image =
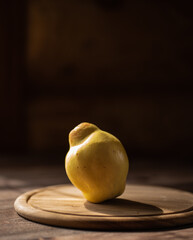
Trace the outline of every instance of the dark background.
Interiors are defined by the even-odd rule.
[[[1,156],[13,155],[41,156],[32,160],[37,163],[45,161],[61,163],[68,149],[68,132],[82,121],[92,122],[102,129],[110,132],[119,138],[124,145],[131,159],[157,159],[167,164],[179,161],[192,164],[193,150],[193,60],[193,26],[192,1],[152,1],[138,0],[134,1],[108,0],[41,0],[1,1],[0,12],[0,151]],[[25,162],[25,158],[18,157],[16,164]],[[1,163],[6,164],[8,160],[1,157]]]

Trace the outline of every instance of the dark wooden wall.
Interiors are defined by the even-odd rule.
[[[17,152],[23,150],[27,147],[26,142],[27,137],[26,134],[25,107],[24,89],[26,78],[25,48],[26,44],[26,19],[27,17],[26,12],[27,6],[26,1],[21,0],[17,2],[13,0],[8,1],[0,1],[0,152]]]
[[[26,13],[26,28],[18,32],[13,36],[23,36],[25,48],[25,62],[19,65],[19,69],[23,68],[27,74],[26,78],[22,77],[22,93],[25,99],[18,104],[19,108],[24,105],[22,114],[18,111],[19,116],[24,115],[24,125],[12,125],[13,121],[9,111],[5,112],[11,121],[8,125],[22,133],[12,131],[13,136],[25,137],[25,149],[31,152],[65,152],[68,148],[68,133],[74,126],[83,121],[93,122],[103,129],[111,132],[121,139],[127,150],[129,155],[136,156],[193,156],[193,115],[192,111],[193,97],[193,72],[192,68],[193,50],[193,26],[192,5],[191,1],[146,1],[142,0],[130,1],[68,0],[64,1],[42,0],[37,1],[29,0]],[[3,47],[4,57],[10,54],[11,39],[7,48]],[[9,101],[16,103],[13,96],[8,91],[0,89],[4,93],[8,93]],[[16,85],[13,89],[20,89],[20,79]],[[10,63],[5,63],[7,68],[12,72]],[[7,78],[4,74],[2,83],[6,83]],[[7,121],[1,120],[5,127]],[[2,106],[7,107],[4,99]],[[20,52],[15,54],[20,59]],[[21,34],[26,31],[25,37]],[[21,44],[17,42],[21,50]],[[8,25],[9,30],[13,27]]]

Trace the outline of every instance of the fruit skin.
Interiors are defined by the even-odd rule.
[[[70,132],[69,137],[70,148],[66,156],[65,161],[65,167],[67,175],[70,180],[74,186],[81,190],[85,198],[89,201],[94,203],[98,203],[102,202],[106,200],[112,199],[120,195],[124,192],[129,166],[129,161],[125,150],[120,141],[115,137],[109,133],[101,130],[93,124],[84,122],[80,124],[76,127]]]

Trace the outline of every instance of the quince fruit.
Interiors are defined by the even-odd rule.
[[[129,165],[128,157],[124,148],[120,141],[114,136],[106,132],[99,129],[96,125],[89,123],[84,122],[80,124],[71,131],[69,135],[69,140],[70,148],[66,156],[65,161],[65,167],[67,175],[70,180],[74,186],[81,190],[85,198],[89,201],[94,203],[98,203],[102,202],[106,200],[112,199],[120,195],[124,192]]]

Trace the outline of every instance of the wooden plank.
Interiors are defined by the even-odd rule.
[[[151,84],[156,87],[160,83],[169,84],[174,87],[179,82],[179,87],[185,85],[192,85],[192,64],[191,57],[193,53],[192,43],[193,39],[192,28],[193,20],[190,10],[192,6],[191,1],[181,4],[176,1],[168,2],[155,2],[153,3],[139,0],[130,2],[126,1],[85,1],[84,4],[78,0],[70,1],[49,1],[29,1],[29,50],[28,58],[30,77],[30,83],[34,88],[42,91],[48,87],[52,90],[57,83],[58,88],[68,91],[68,87],[72,86],[79,89],[83,86],[88,89],[93,89],[93,86],[99,90],[105,86],[107,90],[113,85],[117,86],[121,85],[128,88],[133,88],[132,82],[138,88],[142,84],[145,89],[151,88]],[[117,2],[119,6],[112,8],[107,6],[113,2]]]
[[[68,149],[68,134],[78,124],[85,121],[93,123],[102,129],[112,133],[120,139],[128,152],[128,155],[139,156],[163,156],[168,155],[177,157],[186,156],[192,156],[193,152],[191,144],[193,140],[193,129],[192,124],[193,120],[192,109],[193,95],[173,94],[168,93],[163,96],[162,93],[151,95],[145,93],[137,95],[133,94],[129,95],[115,96],[98,96],[92,97],[91,95],[77,96],[46,96],[37,98],[30,102],[28,109],[28,138],[29,148],[34,151],[43,151],[47,152],[51,151],[66,152]]]
[[[0,150],[4,152],[15,151],[22,150],[25,145],[25,125],[24,102],[23,84],[26,72],[25,65],[25,42],[26,38],[25,34],[26,18],[26,1],[19,1],[19,3],[11,0],[10,2],[5,1],[1,1],[0,6],[0,36],[1,34],[0,43],[0,80],[0,110],[1,114],[0,121],[0,130],[1,134],[0,143]]]

